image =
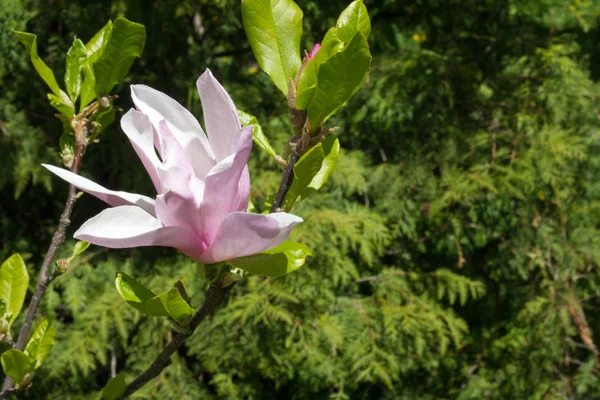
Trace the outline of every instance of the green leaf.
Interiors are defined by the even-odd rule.
[[[15,383],[19,384],[23,381],[26,375],[32,371],[32,366],[29,357],[24,353],[18,350],[10,349],[1,355],[0,359],[4,372],[13,379]]]
[[[153,316],[167,316],[170,315],[159,300],[157,305],[150,301],[150,310],[147,309],[149,305],[148,301],[152,300],[157,296],[153,292],[138,282],[133,278],[124,273],[121,272],[117,274],[116,281],[116,287],[118,292],[127,303],[141,312]]]
[[[175,287],[164,293],[157,295],[131,277],[124,273],[118,273],[116,279],[116,286],[119,293],[128,304],[145,314],[151,316],[169,316],[179,324],[184,326],[188,321],[194,311],[188,303],[182,296],[179,290]]]
[[[39,56],[37,52],[37,39],[36,35],[30,33],[15,31],[13,32],[21,43],[25,46],[28,52],[35,69],[56,96],[60,96],[60,89],[52,71]]]
[[[81,89],[80,112],[92,101],[97,97],[96,94],[95,87],[96,81],[94,72],[93,63],[96,63],[102,55],[107,45],[112,34],[113,26],[112,21],[109,21],[106,25],[95,34],[85,45],[87,58],[82,67],[83,79]]]
[[[319,127],[321,123],[332,115],[347,102],[352,95],[361,87],[370,69],[371,57],[367,40],[361,33],[357,33],[345,49],[329,58],[326,62],[321,65],[318,72],[317,85],[315,96],[308,109],[308,118],[313,132]]]
[[[89,242],[82,241],[78,241],[75,246],[71,256],[70,259],[71,260],[84,252],[89,248],[90,244]]]
[[[280,245],[272,249],[255,255],[238,258],[227,262],[235,267],[257,275],[274,277],[285,275],[298,269],[305,263],[306,257],[311,255],[310,249],[301,243],[291,242],[285,242]]]
[[[67,52],[66,63],[65,76],[64,78],[67,92],[72,102],[75,103],[81,91],[82,77],[81,73],[83,64],[86,59],[86,50],[85,46],[81,40],[75,38],[75,39],[71,47]]]
[[[301,109],[307,109],[313,100],[316,92],[317,80],[317,75],[321,65],[334,55],[342,51],[346,48],[347,44],[351,42],[357,33],[361,33],[366,39],[369,35],[371,30],[371,25],[367,10],[362,0],[358,0],[351,3],[340,15],[335,26],[328,31],[321,43],[321,47],[313,59],[308,62],[301,75],[298,83],[296,103],[296,108]]]
[[[362,0],[358,0],[351,3],[340,15],[336,24],[338,39],[343,42],[350,42],[359,31],[367,39],[371,31],[371,24],[367,9]]]
[[[29,339],[26,346],[25,351],[32,363],[35,361],[33,369],[39,368],[50,352],[53,346],[55,333],[53,325],[46,319],[40,323],[40,324],[32,334]]]
[[[313,147],[302,156],[294,166],[294,179],[292,185],[285,198],[283,207],[286,211],[290,211],[299,198],[302,199],[307,197],[315,191],[322,187],[337,164],[339,156],[339,140],[334,136],[329,136],[327,139]]]
[[[172,319],[176,321],[179,325],[184,326],[188,323],[194,311],[192,307],[188,303],[182,296],[175,286],[168,291],[157,296],[163,304]]]
[[[29,281],[29,276],[24,262],[19,254],[14,254],[4,262],[0,268],[0,298],[6,303],[6,312],[11,314],[7,320],[10,326],[17,317],[22,307],[27,292]]]
[[[108,21],[106,25],[97,32],[85,45],[87,58],[90,64],[97,62],[102,55],[110,39],[112,33],[113,27],[112,21]]]
[[[288,83],[290,79],[294,79],[301,65],[300,48],[300,42],[302,31],[302,11],[293,0],[242,0],[242,16],[244,28],[254,54],[260,66],[271,78],[277,87],[287,96],[288,90]]]
[[[85,61],[82,67],[82,80],[80,98],[80,112],[92,101],[96,98],[95,87],[96,82],[93,68],[89,61]]]
[[[143,50],[146,36],[145,29],[143,25],[129,21],[124,18],[119,18],[115,20],[112,29],[112,33],[100,58],[94,65],[94,73],[96,81],[95,86],[95,90],[98,95],[105,94],[109,94],[113,87],[125,78],[135,58],[140,56]]]
[[[262,129],[258,122],[256,117],[245,112],[238,109],[239,118],[243,126],[247,126],[254,125],[252,136],[253,138],[253,142],[256,144],[274,158],[276,157],[276,153],[269,142]]]
[[[123,374],[119,373],[107,383],[105,387],[103,388],[101,396],[103,400],[116,400],[120,398],[126,390],[127,385]]]

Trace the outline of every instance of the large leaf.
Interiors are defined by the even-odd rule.
[[[55,333],[53,325],[46,319],[39,325],[29,338],[24,352],[28,355],[32,363],[35,362],[33,369],[39,368],[50,352],[53,346]]]
[[[238,109],[239,118],[243,126],[248,126],[252,125],[254,126],[252,135],[254,143],[258,145],[262,149],[275,158],[276,157],[276,153],[269,142],[262,129],[258,122],[256,117]]]
[[[313,132],[318,128],[320,124],[341,108],[362,85],[370,69],[371,57],[367,40],[361,33],[357,33],[352,40],[343,51],[335,54],[319,67],[315,96],[308,109],[308,118]]]
[[[158,304],[152,304],[151,310],[148,310],[148,301],[153,299],[157,296],[153,292],[137,281],[133,278],[124,273],[121,272],[117,274],[116,281],[116,287],[118,292],[127,303],[141,312],[153,316],[168,316],[169,314],[163,306],[161,309],[162,302],[159,301]]]
[[[307,109],[314,98],[316,92],[317,76],[320,66],[332,56],[344,50],[358,32],[367,38],[371,30],[371,25],[367,10],[362,0],[356,0],[349,5],[340,15],[335,26],[328,31],[321,43],[321,47],[315,56],[308,62],[301,75],[298,83],[296,103],[296,108],[301,109]]]
[[[87,58],[90,63],[95,63],[102,55],[110,39],[112,33],[113,27],[112,21],[108,21],[108,23],[95,34],[85,45]]]
[[[52,71],[39,56],[37,52],[37,39],[36,35],[30,33],[15,31],[13,31],[19,40],[26,48],[28,52],[35,69],[51,90],[55,95],[60,97],[60,89]]]
[[[310,249],[301,243],[291,242],[285,242],[274,248],[255,255],[238,258],[227,262],[235,267],[257,275],[274,277],[284,275],[294,271],[301,267],[305,263],[306,257],[311,255]]]
[[[0,359],[4,372],[13,379],[18,386],[24,379],[27,374],[32,371],[32,366],[29,357],[24,353],[18,350],[10,349],[1,355]]]
[[[71,47],[67,53],[65,75],[64,79],[67,92],[72,102],[75,103],[80,93],[81,89],[82,77],[81,73],[83,64],[86,59],[86,48],[82,41],[77,38],[75,38]]]
[[[242,16],[244,28],[254,54],[260,66],[271,78],[277,87],[287,96],[288,90],[288,82],[295,77],[301,65],[300,48],[300,42],[302,31],[302,11],[293,0],[242,0]]]
[[[29,282],[29,276],[24,262],[19,254],[14,254],[3,263],[0,268],[0,298],[5,302],[6,308],[6,312],[11,314],[7,320],[10,326],[18,315],[22,308],[27,291]]]
[[[114,21],[110,38],[99,60],[94,64],[95,86],[95,90],[98,95],[103,94],[109,94],[113,87],[124,79],[128,72],[135,58],[140,56],[143,50],[146,36],[145,29],[143,25],[129,21],[124,18],[119,18]]]
[[[82,111],[90,102],[96,98],[96,94],[95,87],[96,81],[94,72],[93,63],[97,62],[102,55],[108,43],[112,33],[113,25],[111,20],[106,25],[95,34],[85,45],[87,58],[82,67],[83,79],[81,90],[80,111]]]
[[[286,195],[283,206],[283,210],[290,211],[299,198],[304,199],[324,185],[333,170],[338,163],[340,145],[336,136],[329,136],[327,139],[313,147],[302,156],[294,166],[294,178],[292,186]]]
[[[117,400],[122,396],[126,389],[127,385],[123,374],[119,373],[113,378],[109,381],[103,389],[101,395],[102,400]]]

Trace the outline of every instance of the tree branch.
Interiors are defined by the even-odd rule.
[[[37,285],[29,305],[25,319],[20,331],[18,338],[13,348],[21,351],[24,349],[26,340],[29,335],[35,315],[45,291],[56,275],[50,273],[50,268],[58,250],[64,241],[66,230],[70,223],[70,218],[76,199],[76,186],[70,185],[65,207],[59,221],[59,225],[53,236],[52,240],[42,264],[38,279]],[[77,175],[85,147],[85,139],[77,141],[76,149],[71,171]],[[13,387],[14,382],[8,375],[5,380],[2,392],[0,394],[0,398],[5,398],[14,392]]]
[[[213,313],[226,297],[233,287],[233,284],[222,289],[221,282],[217,281],[215,284],[211,284],[206,294],[205,300],[202,306],[193,316],[190,323],[190,333],[177,333],[162,352],[158,356],[152,364],[146,370],[127,386],[125,391],[121,398],[123,399],[134,393],[142,387],[148,382],[158,376],[162,371],[166,367],[171,363],[171,357],[185,341],[196,329],[201,324],[205,318]]]

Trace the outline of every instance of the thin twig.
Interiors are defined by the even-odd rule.
[[[17,350],[23,350],[31,329],[35,315],[44,293],[48,286],[55,276],[49,272],[53,261],[59,248],[64,241],[67,227],[69,226],[71,214],[76,200],[76,186],[70,185],[65,207],[61,216],[58,227],[53,236],[52,240],[42,264],[36,288],[29,305],[25,319],[20,331],[16,344],[12,347]],[[77,175],[85,147],[85,140],[78,140],[78,141],[71,171]],[[13,392],[12,388],[14,383],[12,379],[7,376],[5,380],[2,392],[0,394],[0,398],[5,398]]]
[[[294,177],[293,170],[296,162],[298,161],[299,157],[296,151],[292,151],[291,157],[285,170],[284,170],[278,191],[270,209],[270,213],[277,212],[281,206],[290,187]]]

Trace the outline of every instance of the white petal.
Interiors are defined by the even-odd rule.
[[[208,140],[199,123],[191,113],[172,98],[161,92],[144,85],[131,85],[131,95],[137,109],[148,116],[155,129],[158,129],[161,120],[166,120],[171,131],[184,149],[188,154],[197,176],[202,180],[215,163],[213,152],[209,144]]]
[[[121,126],[123,130],[128,137],[133,147],[148,173],[156,189],[158,194],[162,193],[162,187],[158,172],[161,167],[161,162],[158,157],[154,148],[154,130],[148,116],[134,109],[130,109],[121,119]]]
[[[196,84],[199,92],[203,110],[205,124],[211,147],[215,155],[216,163],[231,155],[235,153],[237,145],[235,138],[241,126],[236,107],[228,94],[220,83],[215,79],[210,70],[207,69],[205,73],[201,75]]]
[[[107,189],[100,185],[88,179],[64,169],[49,165],[41,164],[46,168],[61,178],[79,189],[92,195],[112,206],[134,205],[144,210],[152,215],[155,215],[154,206],[155,201],[147,196],[119,191],[114,191]]]
[[[204,249],[197,236],[191,231],[185,228],[177,227],[165,227],[155,218],[138,207],[132,206],[122,206],[107,209],[88,221],[75,233],[74,237],[97,245],[112,248],[128,248],[146,246],[163,246],[177,248],[189,256],[198,260]]]

